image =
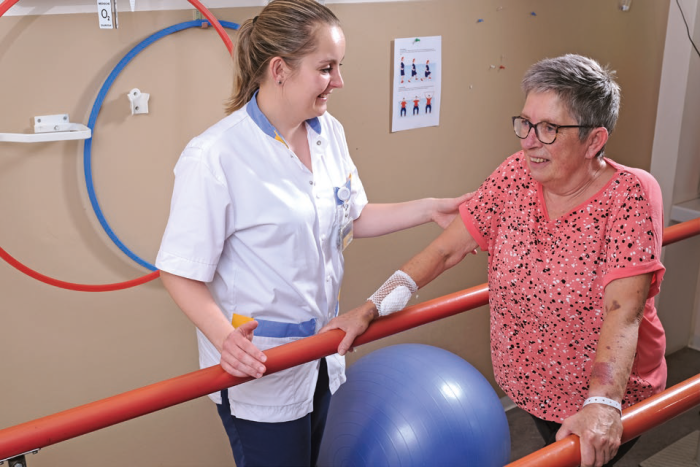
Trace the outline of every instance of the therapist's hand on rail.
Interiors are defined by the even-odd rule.
[[[372,320],[379,316],[378,312],[375,305],[370,300],[361,306],[340,315],[332,319],[327,325],[320,329],[319,333],[327,332],[333,329],[342,329],[346,334],[339,345],[338,352],[341,356],[353,350],[352,345],[356,337],[365,332]]]
[[[265,372],[267,368],[263,364],[268,357],[251,342],[253,337],[254,330],[259,324],[255,321],[249,321],[237,327],[228,335],[223,344],[221,355],[221,366],[228,373],[237,377],[244,377],[251,376],[255,378],[260,378]]]

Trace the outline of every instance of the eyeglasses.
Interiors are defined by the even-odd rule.
[[[521,139],[526,139],[530,132],[534,127],[536,136],[541,143],[546,144],[552,144],[556,139],[559,129],[566,128],[596,128],[592,126],[574,125],[558,125],[543,121],[534,124],[522,117],[516,116],[512,118],[513,126],[516,136]]]

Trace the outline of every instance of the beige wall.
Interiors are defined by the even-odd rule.
[[[333,94],[330,111],[343,122],[353,157],[372,201],[387,202],[427,196],[453,196],[474,189],[505,157],[519,148],[508,119],[519,112],[523,102],[518,81],[529,64],[541,58],[571,52],[589,55],[616,68],[623,91],[623,109],[618,128],[608,147],[609,156],[625,164],[649,169],[668,5],[668,1],[639,0],[624,14],[609,0],[580,2],[504,0],[494,1],[439,0],[407,3],[330,5],[343,22],[348,44],[343,70],[346,88]],[[0,267],[2,290],[0,328],[5,341],[0,354],[0,429],[197,369],[194,329],[172,303],[158,281],[124,291],[96,294],[60,290],[34,281],[3,263]],[[98,119],[93,140],[93,169],[98,198],[111,226],[129,248],[152,263],[167,219],[174,163],[186,141],[223,116],[222,104],[230,89],[231,69],[225,47],[213,31],[189,30],[169,36],[151,46],[130,63],[111,88]],[[0,144],[0,246],[32,268],[61,280],[94,284],[124,281],[147,273],[124,256],[104,234],[91,209],[82,173],[82,142]],[[153,32],[193,17],[191,11],[122,13],[118,31],[99,31],[94,15],[3,17],[0,27],[0,132],[29,132],[32,116],[69,112],[72,121],[86,123],[96,94],[111,69],[131,47]],[[201,399],[47,448],[29,459],[31,466],[225,466],[233,463],[213,405]],[[392,40],[399,37],[442,35],[443,93],[440,126],[392,134],[389,130]],[[356,241],[347,251],[347,279],[343,289],[343,311],[361,302],[400,264],[437,235],[438,228],[431,225],[379,239]],[[361,347],[350,362],[374,349],[397,342],[420,342],[447,348],[470,361],[491,380],[486,307]],[[486,256],[471,257],[420,292],[419,302],[482,283],[486,280]],[[135,87],[151,94],[149,115],[130,116],[126,92]],[[259,8],[215,10],[220,19],[237,22],[253,15]]]
[[[700,63],[688,36],[694,37],[695,44],[700,36],[700,11],[697,0],[670,2],[659,96],[658,107],[650,170],[660,183],[664,199],[666,223],[671,224],[688,218],[678,216],[674,205],[700,198],[700,135],[697,130],[700,125]],[[700,238],[694,238],[665,248],[662,260],[667,268],[664,286],[656,301],[660,317],[665,324],[668,344],[667,351],[672,351],[687,346],[700,350],[700,295],[698,288],[700,281]]]

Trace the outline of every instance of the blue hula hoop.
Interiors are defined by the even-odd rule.
[[[211,24],[205,20],[195,20],[177,24],[164,29],[153,34],[145,39],[128,52],[114,68],[101,88],[93,105],[87,126],[91,129],[94,138],[96,120],[106,95],[118,75],[130,61],[144,49],[156,41],[170,34],[186,29]],[[158,270],[155,266],[141,258],[129,249],[116,235],[107,221],[100,207],[94,188],[92,173],[91,154],[92,138],[87,138],[84,144],[84,174],[89,198],[93,209],[102,227],[109,237],[127,256],[140,265],[152,271]],[[219,21],[222,26],[229,29],[238,30],[239,24],[230,22]]]

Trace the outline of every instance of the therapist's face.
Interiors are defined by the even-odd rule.
[[[328,100],[334,89],[342,88],[344,84],[340,71],[340,66],[345,54],[345,39],[342,29],[337,26],[321,25],[316,32],[316,46],[315,50],[301,59],[298,67],[284,83],[284,94],[292,113],[302,121],[321,116],[326,112]]]

